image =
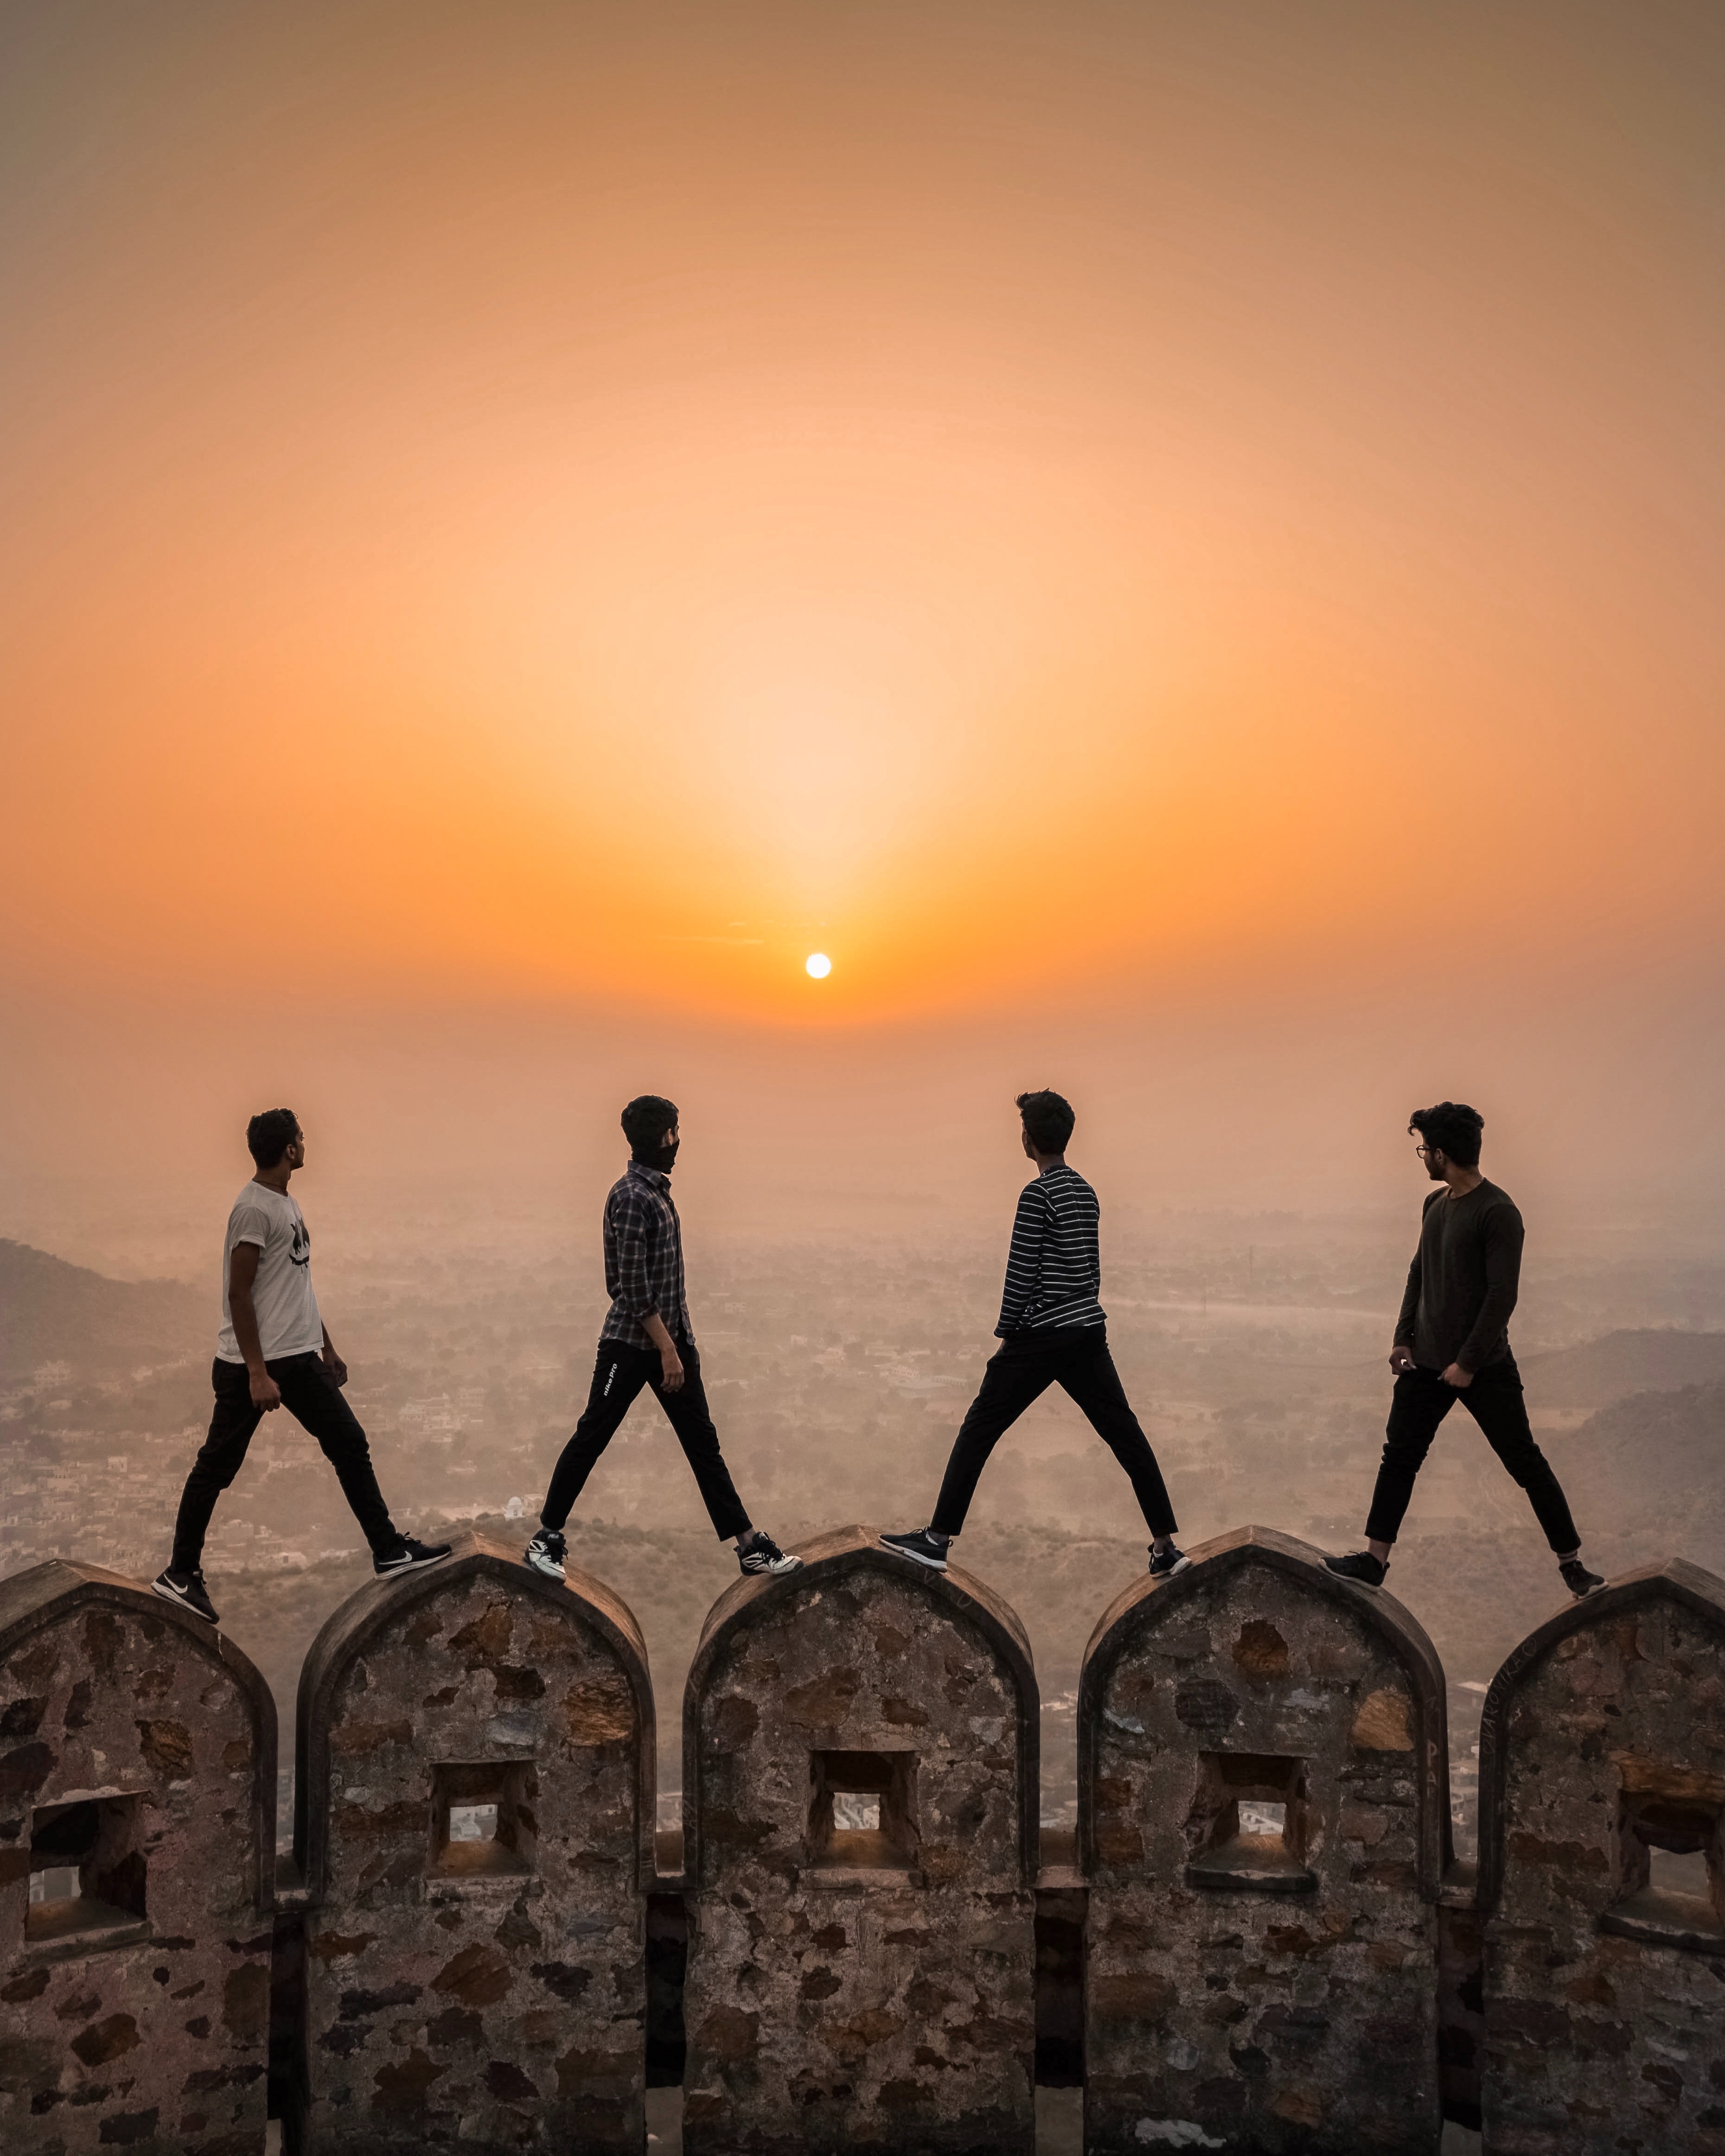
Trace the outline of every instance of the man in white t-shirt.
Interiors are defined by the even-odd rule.
[[[311,1281],[310,1236],[297,1203],[288,1194],[288,1179],[305,1162],[305,1141],[293,1111],[275,1108],[252,1118],[246,1137],[257,1172],[236,1199],[229,1217],[223,1250],[222,1321],[213,1372],[215,1405],[209,1432],[188,1476],[179,1507],[171,1563],[152,1583],[157,1593],[213,1624],[218,1620],[200,1571],[202,1548],[219,1495],[234,1481],[262,1415],[285,1405],[320,1444],[372,1548],[376,1573],[387,1577],[434,1563],[449,1553],[449,1544],[427,1546],[394,1528],[373,1471],[365,1432],[341,1392],[349,1374],[322,1321]]]

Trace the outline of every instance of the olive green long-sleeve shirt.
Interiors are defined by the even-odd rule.
[[[1440,1371],[1454,1362],[1471,1373],[1510,1355],[1507,1325],[1517,1302],[1524,1228],[1521,1214],[1506,1193],[1486,1179],[1465,1197],[1453,1200],[1445,1188],[1434,1192],[1426,1201],[1419,1245],[1412,1261],[1395,1334],[1396,1343],[1409,1345],[1419,1367]]]

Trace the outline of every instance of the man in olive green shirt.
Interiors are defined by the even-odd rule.
[[[1524,1229],[1521,1215],[1507,1193],[1485,1178],[1478,1166],[1483,1120],[1471,1106],[1446,1101],[1414,1113],[1409,1126],[1429,1175],[1443,1187],[1429,1195],[1389,1358],[1396,1384],[1367,1529],[1367,1550],[1326,1560],[1332,1572],[1370,1588],[1380,1586],[1418,1475],[1440,1424],[1458,1398],[1469,1410],[1493,1450],[1529,1499],[1571,1594],[1580,1599],[1604,1584],[1580,1562],[1579,1537],[1562,1488],[1532,1435],[1507,1328],[1517,1300]]]

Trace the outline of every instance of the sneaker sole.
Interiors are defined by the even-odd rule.
[[[942,1558],[932,1558],[890,1543],[881,1537],[879,1545],[891,1553],[932,1570],[943,1572],[947,1569],[947,1559]]]
[[[543,1562],[529,1553],[524,1554],[524,1562],[528,1567],[542,1575],[566,1584],[566,1572],[564,1568]]]
[[[1175,1577],[1192,1568],[1193,1560],[1183,1555],[1178,1563],[1159,1572],[1152,1569],[1151,1576],[1158,1582]]]
[[[162,1599],[167,1601],[173,1606],[183,1609],[198,1620],[218,1627],[218,1614],[213,1617],[207,1615],[188,1599],[179,1594],[169,1586],[164,1586],[158,1579],[151,1582],[152,1591]]]
[[[382,1567],[374,1566],[374,1575],[380,1578],[395,1577],[416,1569],[426,1568],[444,1561],[452,1552],[444,1551],[434,1557],[413,1558]]]
[[[803,1569],[803,1560],[797,1559],[778,1567],[766,1566],[753,1568],[744,1566],[740,1568],[742,1576],[747,1578],[781,1578],[789,1576]]]
[[[1385,1584],[1382,1581],[1375,1583],[1349,1574],[1332,1573],[1332,1576],[1338,1578],[1345,1584],[1355,1586],[1370,1592],[1381,1592]]]

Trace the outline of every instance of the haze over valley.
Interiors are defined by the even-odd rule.
[[[1400,1217],[1135,1212],[1106,1223],[1104,1296],[1117,1361],[1164,1466],[1188,1544],[1249,1522],[1280,1527],[1330,1549],[1357,1546],[1388,1401],[1385,1354],[1411,1235],[1411,1208]],[[993,1344],[1005,1224],[903,1236],[730,1234],[697,1211],[691,1221],[691,1301],[716,1418],[744,1502],[783,1541],[851,1519],[899,1527],[924,1521],[953,1434]],[[321,1297],[398,1522],[423,1534],[465,1521],[513,1544],[526,1541],[551,1466],[583,1399],[603,1304],[594,1222],[543,1202],[480,1219],[469,1199],[319,1194],[307,1182]],[[1604,1231],[1532,1250],[1514,1337],[1537,1430],[1570,1493],[1593,1562],[1611,1574],[1671,1553],[1725,1570],[1725,1255],[1700,1239]],[[213,1265],[184,1281],[118,1281],[14,1241],[0,1245],[1,1573],[59,1554],[147,1578],[164,1562],[179,1486],[208,1421]],[[1070,1825],[1075,1792],[1071,1707],[1084,1642],[1103,1606],[1144,1563],[1144,1538],[1119,1470],[1058,1392],[1036,1406],[996,1449],[957,1556],[1011,1599],[1029,1628],[1045,1702],[1044,1816]],[[1471,1835],[1473,1743],[1482,1690],[1505,1654],[1562,1596],[1532,1515],[1464,1411],[1445,1422],[1419,1486],[1389,1584],[1431,1632],[1450,1676],[1458,1841]],[[206,1565],[225,1627],[266,1671],[289,1727],[300,1659],[322,1618],[370,1572],[359,1535],[313,1442],[283,1413],[264,1419],[242,1476],[218,1507]],[[675,1819],[681,1684],[705,1610],[735,1574],[734,1556],[712,1537],[674,1438],[644,1399],[603,1458],[571,1524],[572,1559],[620,1590],[644,1626],[658,1696],[665,1823]],[[70,1207],[64,1231],[76,1246],[105,1216]]]

